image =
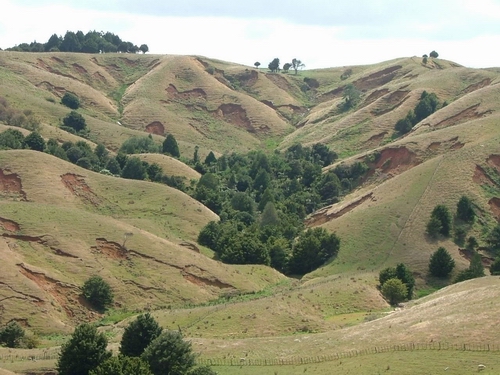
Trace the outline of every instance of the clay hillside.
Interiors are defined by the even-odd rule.
[[[220,217],[184,192],[157,182],[130,180],[85,169],[53,155],[31,150],[0,150],[0,326],[14,320],[36,334],[68,333],[81,321],[117,322],[140,311],[153,310],[164,327],[182,328],[206,358],[241,357],[240,347],[261,358],[285,357],[308,352],[306,342],[296,342],[291,334],[307,334],[333,354],[335,342],[343,350],[351,350],[354,338],[367,346],[404,315],[395,315],[371,322],[366,338],[356,327],[390,308],[378,289],[379,270],[402,262],[408,266],[416,280],[416,297],[431,293],[446,284],[427,275],[430,255],[442,245],[456,261],[454,276],[469,265],[472,254],[452,236],[430,239],[425,230],[435,205],[446,205],[454,216],[459,198],[469,196],[477,216],[465,235],[476,237],[486,274],[494,256],[487,249],[487,236],[500,220],[500,69],[471,69],[443,59],[402,58],[371,65],[280,73],[197,56],[116,54],[30,53],[0,51],[0,96],[10,109],[36,119],[39,134],[60,144],[83,141],[93,150],[99,143],[113,156],[129,138],[149,136],[159,146],[171,134],[179,145],[180,159],[156,153],[140,153],[139,158],[194,187],[202,175],[188,165],[196,151],[202,161],[212,151],[216,156],[260,150],[266,153],[283,152],[298,143],[308,147],[320,143],[335,151],[339,158],[322,172],[362,162],[369,168],[354,188],[338,202],[313,212],[304,221],[309,228],[322,227],[342,239],[338,255],[316,270],[296,280],[264,265],[229,265],[216,260],[213,252],[197,243],[198,234],[206,224]],[[424,313],[437,318],[427,322],[436,341],[464,343],[466,334],[437,324],[447,313],[462,292],[476,296],[486,319],[497,313],[487,292],[483,300],[473,290],[498,292],[498,277],[486,277],[480,282],[469,282],[436,293],[448,293],[444,312],[431,306],[439,294],[408,309],[412,327]],[[92,275],[102,276],[114,289],[115,299],[110,313],[103,314],[91,308],[81,294],[82,284]],[[76,95],[89,132],[83,137],[61,128],[62,120],[70,110],[60,102],[67,92]],[[430,93],[439,101],[433,113],[420,119],[403,132],[394,127]],[[500,339],[487,323],[474,325],[474,342],[479,342],[483,332],[491,343]],[[7,120],[0,121],[0,133],[14,128],[29,136],[32,127],[15,127]],[[108,329],[112,341],[118,342],[125,322]],[[268,337],[287,336],[269,351]],[[391,339],[405,342],[404,332],[398,331]],[[225,339],[238,340],[226,348]],[[428,337],[416,336],[415,340],[425,341]],[[457,322],[468,321],[464,315]]]

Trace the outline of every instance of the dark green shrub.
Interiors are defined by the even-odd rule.
[[[80,102],[79,98],[75,95],[71,93],[67,92],[68,93],[65,93],[61,100],[61,103],[71,109],[75,110],[79,108],[80,106]]]
[[[100,310],[104,310],[111,305],[112,305],[114,296],[111,288],[109,284],[99,276],[92,276],[85,282],[82,288],[82,294],[96,309]]]

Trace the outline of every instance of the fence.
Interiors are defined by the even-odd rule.
[[[434,342],[432,343],[414,343],[386,346],[380,346],[358,350],[354,350],[327,355],[314,356],[310,357],[292,357],[284,359],[263,359],[241,358],[223,358],[207,359],[197,358],[197,365],[220,366],[265,366],[288,365],[296,365],[311,364],[334,361],[346,358],[350,358],[372,354],[403,351],[432,350],[479,351],[500,352],[500,344],[453,344]]]
[[[281,359],[237,358],[213,358],[211,359],[199,358],[196,361],[198,365],[218,366],[266,366],[289,365],[298,365],[319,363],[339,360],[345,358],[351,358],[366,355],[382,353],[405,351],[430,350],[444,350],[467,351],[478,352],[476,351],[496,352],[500,352],[500,343],[490,344],[454,344],[435,342],[430,343],[410,343],[397,345],[381,346],[357,350],[346,351],[329,355],[325,355],[306,357],[293,357]],[[0,362],[6,362],[38,361],[41,360],[55,360],[59,358],[59,351],[52,351],[37,354],[21,353],[16,353],[0,354]]]

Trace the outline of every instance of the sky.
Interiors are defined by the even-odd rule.
[[[402,57],[421,56],[436,50],[440,57],[473,68],[500,67],[500,0],[419,0],[415,1],[395,0],[297,0],[278,1],[247,0],[0,0],[0,48],[4,49],[25,42],[47,42],[52,34],[63,36],[68,31],[109,31],[137,45],[147,44],[151,54],[199,55],[251,66],[258,60],[264,67],[277,56],[282,64],[298,58],[310,69],[370,64]]]

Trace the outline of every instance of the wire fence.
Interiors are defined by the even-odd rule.
[[[366,355],[381,353],[424,350],[448,350],[478,352],[500,352],[500,344],[451,344],[445,343],[434,342],[430,343],[411,343],[387,346],[380,346],[364,349],[347,351],[328,355],[324,355],[305,357],[292,357],[280,359],[241,358],[211,358],[213,359],[197,358],[197,365],[216,366],[265,366],[296,365],[311,364],[335,361],[345,358],[351,358]]]
[[[454,344],[435,342],[430,343],[409,343],[396,345],[380,346],[331,354],[305,357],[295,357],[266,359],[258,358],[196,358],[197,365],[208,366],[269,366],[313,364],[327,362],[373,354],[405,351],[434,350],[480,352],[500,352],[500,343],[490,344],[481,343],[479,344]],[[0,362],[7,363],[30,361],[55,360],[59,359],[59,351],[53,351],[34,354],[26,353],[10,353],[0,354]]]

